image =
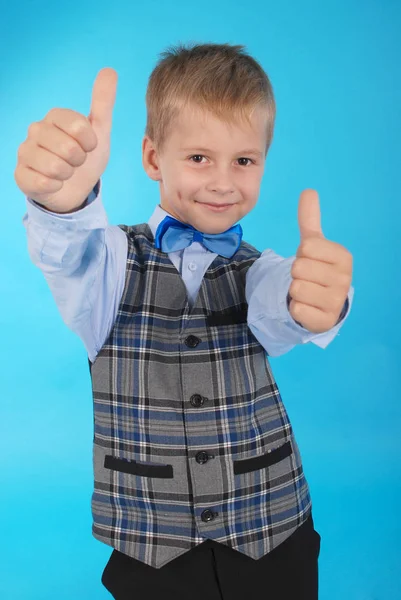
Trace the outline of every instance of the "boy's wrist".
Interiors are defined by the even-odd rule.
[[[348,312],[349,304],[349,300],[347,295],[347,297],[342,310],[338,320],[335,325],[335,326],[339,324],[343,319],[347,313]],[[287,296],[287,308],[289,312],[290,303],[292,299],[288,291]],[[303,325],[294,319],[293,319],[295,323],[302,327],[304,329],[306,329],[302,326]],[[293,318],[292,315],[291,318]]]
[[[65,213],[59,213],[56,211],[52,211],[46,206],[35,200],[31,199],[33,203],[37,205],[44,210],[51,212],[55,214],[70,214],[78,211],[84,208],[97,197],[99,192],[100,186],[100,178],[90,193],[85,199],[83,203],[77,207],[74,208]]]

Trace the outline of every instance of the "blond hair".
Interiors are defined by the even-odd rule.
[[[232,124],[244,119],[249,123],[253,110],[258,107],[265,108],[267,117],[266,146],[266,155],[272,140],[276,110],[272,86],[267,75],[259,63],[245,51],[245,46],[224,44],[180,44],[169,48],[160,54],[160,59],[150,76],[146,94],[147,122],[145,132],[160,152],[182,107],[188,106],[207,110],[228,124]]]

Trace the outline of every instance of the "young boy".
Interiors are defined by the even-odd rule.
[[[147,224],[110,226],[101,203],[101,178],[109,159],[111,125],[117,78],[113,69],[102,69],[95,82],[89,118],[66,109],[53,109],[43,120],[30,126],[27,140],[20,146],[15,178],[27,198],[26,228],[31,259],[44,273],[66,324],[82,338],[88,353],[94,401],[94,492],[92,498],[93,536],[114,548],[101,579],[116,600],[139,598],[241,600],[245,597],[287,600],[317,598],[320,537],[313,527],[311,498],[296,440],[267,357],[281,355],[297,344],[312,342],[324,348],[336,335],[352,305],[352,256],[344,247],[325,239],[321,230],[318,197],[312,189],[302,192],[299,207],[301,242],[296,256],[285,260],[269,249],[261,253],[243,240],[239,220],[255,206],[273,132],[275,105],[271,83],[260,65],[239,46],[208,44],[174,48],[164,54],[150,77],[147,95],[148,120],[143,143],[143,164],[148,176],[159,183],[160,201]]]

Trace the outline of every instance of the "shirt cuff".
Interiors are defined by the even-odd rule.
[[[61,214],[50,211],[40,206],[41,205],[26,195],[26,207],[27,211],[23,219],[24,225],[27,220],[50,231],[56,231],[58,230],[69,231],[102,228],[106,227],[108,223],[108,218],[101,200],[101,180],[99,180],[81,208],[74,212]]]
[[[294,320],[288,310],[286,301],[281,303],[282,319],[288,319],[288,326],[295,331],[297,331],[302,335],[303,339],[302,343],[311,342],[323,349],[325,349],[328,345],[339,333],[339,332],[350,312],[354,295],[354,289],[351,285],[343,310],[344,314],[340,320],[330,330],[320,333],[313,333],[303,327]],[[345,313],[344,310],[345,306],[347,306],[347,310]],[[284,304],[285,310],[283,307]]]

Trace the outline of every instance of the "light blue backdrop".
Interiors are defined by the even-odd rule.
[[[297,210],[300,191],[311,186],[320,194],[323,230],[326,237],[347,247],[354,255],[355,300],[352,314],[335,341],[324,351],[310,344],[270,361],[295,430],[313,496],[315,525],[322,537],[320,561],[320,600],[397,600],[401,598],[400,542],[401,446],[400,244],[401,98],[399,61],[401,54],[401,4],[397,1],[305,1],[201,2],[150,0],[144,3],[71,1],[59,8],[53,1],[3,4],[0,61],[2,228],[0,239],[1,273],[1,394],[0,597],[5,600],[102,600],[110,597],[99,580],[112,549],[91,537],[90,497],[92,490],[92,399],[87,359],[83,343],[64,325],[42,275],[30,262],[22,220],[26,203],[13,178],[18,146],[25,140],[30,122],[41,120],[52,107],[67,107],[88,115],[93,81],[103,66],[115,67],[119,76],[110,161],[103,178],[103,199],[111,224],[146,222],[158,199],[158,185],[147,178],[141,163],[141,144],[145,123],[145,92],[148,77],[161,51],[177,41],[242,43],[261,62],[273,82],[278,112],[273,144],[269,154],[259,204],[242,222],[247,240],[261,249],[269,247],[286,257],[295,254],[299,241]]]

